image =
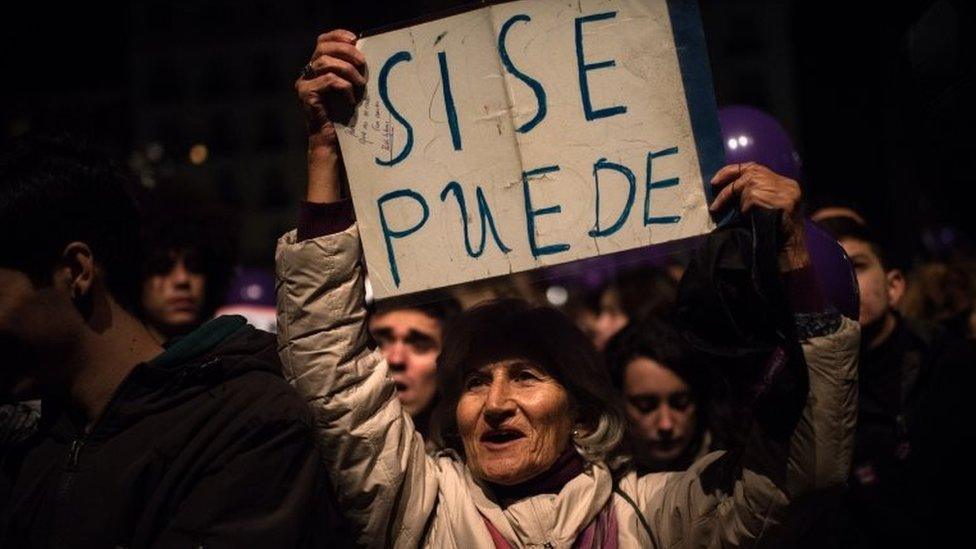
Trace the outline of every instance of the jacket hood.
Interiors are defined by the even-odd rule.
[[[165,371],[178,371],[182,368],[201,366],[205,363],[220,359],[224,364],[224,372],[241,370],[248,371],[256,369],[270,371],[280,375],[280,367],[276,347],[276,339],[273,334],[259,330],[249,325],[244,317],[239,315],[228,315],[214,318],[190,333],[167,344],[164,352],[147,364],[153,368]]]

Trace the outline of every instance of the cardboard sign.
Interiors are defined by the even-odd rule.
[[[486,6],[434,21],[359,39],[358,46],[367,58],[368,82],[365,95],[349,125],[340,127],[340,141],[375,297],[384,298],[616,252],[706,233],[715,227],[708,213],[708,181],[721,164],[722,154],[712,86],[697,7],[693,1],[637,0],[527,0]]]

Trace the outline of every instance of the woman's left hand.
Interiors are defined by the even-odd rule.
[[[758,207],[782,210],[783,215],[781,226],[785,243],[780,255],[780,271],[785,272],[806,267],[810,262],[803,235],[803,222],[799,206],[801,195],[800,186],[796,181],[778,174],[764,166],[753,162],[725,165],[712,178],[711,185],[722,188],[710,206],[712,212],[718,211],[727,206],[734,198],[738,199],[739,208],[744,214],[754,207]]]

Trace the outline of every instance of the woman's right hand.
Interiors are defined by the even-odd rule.
[[[341,157],[334,121],[343,121],[350,117],[365,87],[365,57],[355,46],[356,34],[346,30],[336,29],[320,35],[310,61],[295,85],[304,112],[308,136],[308,157],[309,179],[306,199],[311,202],[326,203],[335,202],[341,199]]]

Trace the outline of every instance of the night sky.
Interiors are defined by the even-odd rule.
[[[125,83],[125,60],[127,40],[125,4],[110,2],[76,3],[55,6],[39,2],[18,3],[16,16],[5,16],[2,22],[4,97],[20,97],[38,92],[58,90],[66,95],[77,89],[115,88]]]

